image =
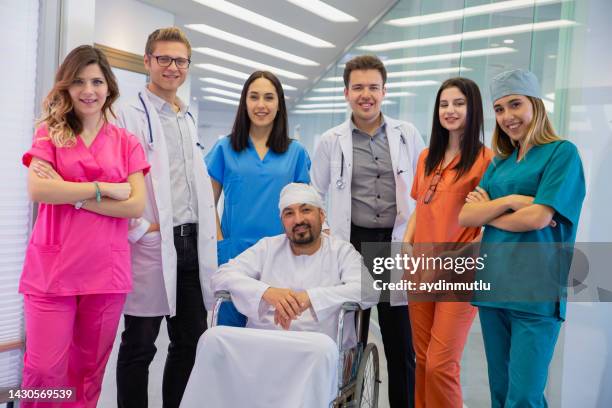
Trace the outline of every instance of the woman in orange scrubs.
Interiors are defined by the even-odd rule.
[[[463,228],[458,223],[458,216],[468,193],[476,187],[491,161],[492,152],[484,146],[482,101],[479,89],[473,81],[465,78],[451,78],[443,83],[437,94],[429,147],[420,154],[411,194],[418,204],[409,221],[403,242],[424,246],[419,244],[467,243],[480,240],[480,228]],[[409,309],[413,340],[417,363],[416,369],[415,404],[416,408],[463,407],[460,379],[460,358],[477,309],[468,302],[450,302],[436,301],[431,296],[425,301],[411,300],[409,295]]]

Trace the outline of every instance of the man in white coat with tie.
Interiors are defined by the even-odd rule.
[[[419,155],[425,145],[418,131],[412,124],[387,117],[381,113],[381,105],[385,95],[386,70],[383,64],[376,56],[357,56],[346,63],[344,72],[345,98],[351,107],[352,115],[346,122],[325,132],[322,136],[313,159],[310,180],[321,196],[327,198],[329,230],[332,235],[351,242],[362,255],[362,242],[401,242],[410,216],[416,205],[409,194]],[[401,292],[392,292],[390,303],[379,303],[377,310],[387,364],[389,383],[390,408],[414,407],[414,378],[415,360],[406,297]],[[372,265],[365,259],[366,265],[371,269]],[[396,299],[397,295],[403,295],[401,299]]]
[[[198,339],[207,328],[205,303],[210,307],[214,301],[210,288],[210,278],[217,266],[216,244],[217,240],[216,213],[211,182],[205,167],[201,152],[197,145],[197,127],[188,107],[175,94],[187,77],[190,63],[191,47],[184,33],[179,28],[172,27],[155,30],[149,37],[145,49],[144,63],[151,80],[144,89],[118,112],[118,124],[137,136],[145,150],[151,169],[146,179],[148,197],[143,217],[131,221],[129,237],[132,255],[133,292],[128,295],[124,311],[124,329],[117,362],[117,399],[119,408],[146,408],[148,404],[148,370],[156,352],[155,342],[162,320],[166,318],[170,343],[163,376],[162,396],[164,408],[178,408],[193,366]]]

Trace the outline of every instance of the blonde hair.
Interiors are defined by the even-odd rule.
[[[74,111],[72,100],[69,93],[69,89],[80,71],[85,67],[92,64],[97,64],[104,75],[108,88],[109,95],[106,99],[102,109],[103,120],[108,121],[107,112],[110,112],[115,117],[111,107],[113,102],[120,96],[117,82],[106,57],[103,52],[89,45],[82,45],[72,50],[66,57],[56,73],[55,84],[43,102],[41,117],[37,121],[36,126],[46,125],[50,139],[56,147],[70,147],[76,144],[76,136],[82,132],[83,126],[80,120]]]
[[[191,56],[191,47],[190,43],[185,34],[180,28],[174,27],[168,27],[164,28],[158,29],[151,33],[148,38],[146,43],[145,50],[145,55],[152,55],[154,48],[156,42],[161,41],[168,41],[179,42],[183,44],[187,47],[189,59]]]
[[[542,145],[557,141],[562,139],[556,133],[546,113],[545,107],[541,99],[530,96],[524,96],[531,102],[534,114],[525,138],[524,142],[534,146]],[[499,156],[506,158],[511,155],[518,146],[501,128],[497,122],[496,123],[492,138],[492,150]]]

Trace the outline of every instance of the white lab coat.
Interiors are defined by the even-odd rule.
[[[323,199],[327,201],[327,221],[332,235],[350,241],[351,209],[351,187],[353,163],[353,149],[350,119],[343,123],[325,132],[322,136],[313,158],[311,170],[311,182]],[[401,242],[409,219],[416,205],[410,195],[419,155],[425,147],[422,137],[414,125],[407,122],[396,120],[385,116],[387,138],[389,143],[392,166],[395,177],[397,213],[393,229],[392,242]],[[406,304],[406,294],[393,291],[391,305],[398,305]],[[338,188],[341,171],[342,155],[344,155],[343,188]]]
[[[163,129],[157,112],[143,89],[139,94],[147,108],[154,142],[150,144],[149,125],[143,104],[137,95],[117,111],[117,124],[132,133],[140,140],[152,169],[145,178],[147,193],[145,209],[142,218],[130,220],[129,240],[131,245],[133,290],[127,297],[124,313],[136,316],[149,316],[176,315],[177,258],[174,242],[169,161]],[[194,137],[192,141],[193,169],[198,206],[198,239],[199,275],[206,308],[210,310],[214,304],[214,298],[210,284],[210,278],[217,268],[216,231],[216,223],[214,199],[211,182],[207,172],[201,152]],[[151,222],[160,224],[160,232],[145,234]],[[197,135],[197,128],[191,119],[187,118],[190,134]]]

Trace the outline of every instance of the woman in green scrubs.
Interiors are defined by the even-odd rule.
[[[473,304],[478,306],[487,360],[492,406],[502,408],[547,407],[544,391],[548,372],[561,324],[565,317],[565,284],[571,259],[571,251],[563,251],[574,243],[582,204],[585,194],[585,184],[581,160],[575,145],[557,136],[548,119],[540,94],[540,88],[534,73],[522,70],[513,70],[498,75],[491,82],[491,92],[496,119],[492,147],[496,156],[475,191],[469,194],[459,217],[462,226],[485,226],[480,255],[487,254],[486,266],[476,276],[491,284],[491,292],[476,294]]]

